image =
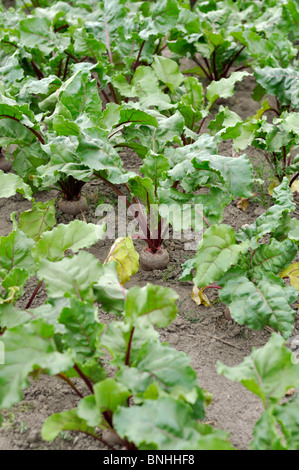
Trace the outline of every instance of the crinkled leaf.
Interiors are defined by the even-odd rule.
[[[78,220],[74,220],[67,225],[61,224],[59,225],[50,232],[43,233],[39,241],[32,250],[32,254],[37,261],[44,258],[50,261],[57,261],[62,258],[67,250],[71,250],[75,253],[84,248],[88,248],[94,244],[104,236],[104,231],[103,226],[92,224],[86,224],[85,222]]]
[[[54,263],[42,258],[39,263],[38,275],[46,284],[48,296],[53,298],[66,297],[74,297],[80,300],[89,301],[93,300],[94,295],[93,294],[92,285],[96,283],[101,273],[101,266],[98,260],[91,254],[87,252],[82,251],[78,254]]]
[[[202,287],[208,286],[212,282],[217,281],[229,268],[237,263],[243,248],[242,245],[237,245],[234,230],[230,227],[223,224],[210,226],[205,232],[202,240],[199,245],[195,263],[196,269],[196,274],[194,280],[195,286]]]
[[[28,374],[38,368],[45,370],[50,375],[55,375],[68,369],[73,365],[71,358],[58,352],[53,338],[54,331],[53,327],[42,323],[38,321],[21,325],[6,331],[1,338],[5,347],[5,364],[0,367],[0,399],[1,407],[8,408],[22,399],[22,390],[29,385],[27,378]]]
[[[124,312],[125,306],[126,291],[121,284],[119,280],[117,269],[117,262],[105,264],[101,269],[101,272],[95,285],[93,285],[93,289],[96,301],[101,303],[102,309],[107,312],[113,314],[120,315]]]
[[[262,329],[265,325],[270,326],[281,333],[284,338],[288,338],[292,333],[294,326],[294,318],[296,313],[289,305],[296,301],[297,295],[296,290],[290,286],[285,286],[282,280],[271,273],[267,273],[256,285],[243,275],[237,276],[230,280],[226,280],[225,284],[219,281],[223,287],[219,294],[220,299],[229,307],[232,318],[240,324],[245,324],[254,329]]]
[[[98,315],[98,309],[90,305],[75,299],[71,299],[69,306],[62,309],[59,319],[59,322],[65,325],[65,332],[62,338],[63,343],[66,347],[71,349],[76,358],[76,362],[83,362],[92,356],[97,355],[97,336],[103,332],[104,326],[99,322]]]
[[[52,229],[56,223],[55,214],[55,200],[44,203],[38,202],[33,202],[31,210],[23,212],[19,217],[19,229],[26,234],[36,242],[40,239],[42,234]]]
[[[292,354],[290,350],[284,346],[284,339],[279,335],[274,332],[266,345],[258,349],[254,349],[250,356],[246,357],[242,363],[233,367],[226,366],[218,362],[217,367],[218,373],[223,375],[231,380],[240,382],[249,390],[261,398],[265,407],[272,404],[277,404],[284,397],[287,390],[294,387],[298,388],[299,380],[299,364],[293,364],[291,358]]]
[[[168,326],[175,318],[177,314],[177,308],[175,302],[178,298],[178,295],[171,289],[159,286],[149,284],[142,288],[136,286],[130,289],[127,295],[125,307],[125,314],[124,321],[134,325],[137,320],[143,323],[149,323],[154,324],[159,328]]]
[[[207,93],[206,97],[210,104],[210,106],[219,98],[228,98],[234,94],[234,87],[237,82],[242,80],[246,76],[251,75],[245,71],[240,72],[233,72],[229,78],[223,78],[218,81],[213,81],[208,85],[207,90],[206,88]]]

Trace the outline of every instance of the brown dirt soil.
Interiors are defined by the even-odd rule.
[[[262,412],[261,401],[239,384],[231,382],[224,377],[217,375],[216,364],[218,360],[229,366],[237,365],[255,348],[261,347],[268,341],[270,334],[267,330],[254,331],[225,319],[225,306],[218,300],[217,293],[211,289],[208,293],[212,307],[197,306],[191,298],[192,284],[178,281],[182,271],[181,263],[193,256],[194,252],[184,250],[184,240],[169,240],[164,243],[170,255],[168,270],[151,272],[139,271],[125,287],[143,286],[150,282],[156,284],[173,288],[181,296],[178,305],[179,313],[175,321],[167,328],[161,330],[161,340],[190,355],[191,364],[197,373],[200,386],[213,394],[212,404],[208,407],[205,422],[229,432],[232,444],[239,449],[247,449],[251,440],[253,427]],[[103,449],[100,444],[80,435],[65,432],[51,444],[42,441],[40,432],[43,423],[47,417],[56,412],[67,410],[76,406],[78,399],[69,387],[57,378],[43,376],[37,381],[30,380],[30,385],[24,392],[24,401],[4,413],[5,422],[0,431],[0,450],[9,449],[57,449],[61,450],[80,449]],[[265,211],[265,205],[269,200],[264,187],[256,186],[256,197],[250,200],[248,209],[244,212],[237,208],[236,201],[230,204],[225,210],[224,223],[228,223],[235,229],[251,222]],[[250,97],[255,81],[250,77],[238,84],[235,96],[225,102],[243,118],[254,113],[258,106]],[[90,209],[84,216],[87,222],[96,223],[95,208],[99,201],[115,204],[115,195],[101,183],[90,183],[83,188],[83,193],[87,198]],[[15,211],[19,213],[30,208],[30,203],[17,195],[8,200],[0,199],[0,236],[7,235],[11,229],[11,213]],[[89,249],[100,261],[104,261],[112,244],[110,240],[102,240]],[[139,164],[138,157],[131,152],[122,153],[126,167],[132,170],[138,170]],[[36,284],[36,279],[32,279],[28,286],[28,292],[18,302],[23,307],[30,297]],[[232,141],[226,141],[220,145],[219,154],[232,156]],[[254,164],[262,164],[262,156],[249,148],[247,153]],[[55,196],[55,192],[45,193],[41,192],[36,195],[36,200],[44,202]],[[75,218],[72,216],[57,212],[57,223],[67,223]],[[32,306],[37,306],[45,300],[46,292],[41,289]],[[100,311],[100,321],[108,323],[113,317]],[[295,324],[295,333],[299,334],[299,317],[297,313]],[[136,241],[136,247],[140,252],[144,246],[143,241]],[[82,214],[76,217],[82,220]]]

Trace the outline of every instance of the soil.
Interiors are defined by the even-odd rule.
[[[263,410],[260,400],[248,391],[240,384],[232,382],[216,373],[216,362],[220,361],[229,366],[239,364],[255,348],[261,347],[268,341],[270,334],[269,330],[253,331],[225,318],[225,306],[218,300],[217,291],[209,290],[210,307],[197,306],[191,298],[192,284],[178,281],[182,271],[181,264],[194,255],[194,251],[185,251],[184,244],[187,240],[174,240],[170,239],[164,242],[170,256],[168,270],[148,272],[140,270],[125,287],[144,286],[149,282],[173,288],[179,295],[178,315],[175,321],[167,328],[161,330],[161,340],[190,355],[192,366],[197,373],[200,386],[213,394],[212,404],[207,408],[205,422],[230,433],[230,440],[237,449],[248,449],[252,436],[253,427]],[[57,449],[61,450],[80,449],[103,449],[100,444],[80,435],[65,432],[51,444],[43,442],[40,433],[43,422],[51,414],[75,407],[79,399],[65,383],[56,378],[43,376],[37,381],[30,381],[30,385],[24,392],[24,400],[13,408],[4,412],[5,423],[0,430],[0,450],[13,449]],[[255,188],[256,196],[250,200],[246,211],[239,209],[236,200],[225,209],[224,222],[238,230],[243,224],[249,224],[265,211],[269,200],[265,187],[259,185]],[[255,113],[259,105],[250,98],[255,83],[252,77],[247,77],[244,81],[237,85],[235,97],[222,102],[244,118]],[[106,202],[115,205],[115,195],[100,182],[87,184],[82,191],[88,201],[89,209],[84,215],[80,214],[77,218],[96,223],[95,208],[99,202]],[[17,195],[8,200],[0,198],[0,236],[7,235],[11,230],[11,213],[15,211],[19,213],[30,208],[30,203]],[[88,250],[100,260],[104,261],[112,244],[112,240],[102,240]],[[140,163],[137,156],[131,151],[122,153],[126,168],[137,171]],[[253,164],[263,168],[263,156],[253,149],[248,149],[247,153]],[[30,297],[36,285],[36,279],[32,279],[28,286],[28,292],[19,301],[19,306],[23,307]],[[220,144],[219,154],[229,156],[233,154],[231,140]],[[41,192],[36,194],[36,200],[44,202],[56,196],[55,192]],[[74,216],[63,214],[57,210],[57,223],[67,223],[74,220]],[[46,292],[41,289],[32,306],[37,306],[45,300]],[[114,317],[99,311],[100,321],[108,323]],[[299,334],[299,317],[297,313],[294,334]],[[135,246],[140,251],[144,248],[144,243],[138,239]],[[294,213],[298,218],[298,210]],[[262,176],[266,175],[262,169]]]

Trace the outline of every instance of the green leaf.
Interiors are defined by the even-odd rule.
[[[190,366],[190,357],[187,355],[157,341],[149,341],[142,346],[138,355],[131,363],[131,368],[126,367],[117,374],[117,378],[130,388],[134,392],[135,400],[142,401],[147,398],[150,389],[155,388],[155,393],[158,397],[169,393],[175,398],[181,399],[192,405],[197,418],[204,419],[205,414],[204,407],[204,397],[202,391],[199,387],[195,371]]]
[[[143,178],[139,176],[135,176],[135,177],[130,179],[128,183],[130,189],[133,196],[138,197],[141,201],[146,207],[147,212],[150,213],[150,206],[159,202],[155,194],[155,190],[153,182],[150,178]]]
[[[96,433],[94,427],[89,427],[85,420],[79,417],[76,409],[72,409],[64,412],[54,414],[47,418],[43,425],[42,430],[42,436],[43,440],[48,441],[52,441],[59,436],[62,431],[77,431],[96,436]]]
[[[28,18],[21,20],[19,25],[20,33],[20,38],[24,46],[30,50],[35,48],[44,54],[49,56],[52,51],[57,51],[62,52],[67,49],[70,43],[70,37],[63,35],[56,34],[51,31],[51,22],[46,18],[41,18],[37,17]]]
[[[280,242],[274,239],[272,239],[268,245],[265,244],[261,245],[255,250],[251,260],[251,269],[249,272],[251,278],[261,278],[265,273],[270,272],[278,274],[293,261],[297,253],[298,249],[296,244],[289,240],[284,240]]]
[[[211,107],[214,102],[219,98],[228,98],[234,94],[234,87],[237,82],[242,80],[244,76],[249,76],[250,74],[244,70],[240,72],[233,72],[229,78],[223,78],[216,82],[215,81],[211,82],[208,86],[206,90],[207,92],[206,97]]]
[[[20,177],[14,174],[10,173],[7,174],[0,170],[0,198],[8,198],[18,193],[22,194],[27,200],[32,200],[32,191],[29,185],[25,184]]]
[[[154,71],[151,67],[141,66],[137,68],[137,69],[130,84],[128,83],[123,75],[119,75],[113,79],[112,83],[120,92],[124,96],[130,98],[138,97],[141,106],[145,109],[147,109],[151,106],[157,106],[161,111],[172,108],[173,106],[170,102],[170,97],[160,90],[158,79]]]
[[[126,438],[136,444],[139,450],[175,450],[208,448],[217,448],[218,446],[232,448],[228,443],[224,444],[224,437],[222,434],[223,441],[213,440],[213,433],[205,446],[205,436],[200,434],[196,421],[192,420],[190,413],[190,409],[182,403],[170,397],[162,397],[155,400],[146,400],[142,406],[138,406],[127,408],[121,408],[114,414],[113,423],[117,432],[122,438]],[[133,421],[135,426],[130,426]],[[218,437],[216,432],[215,438]]]
[[[7,329],[11,329],[17,326],[22,325],[32,319],[32,317],[29,313],[28,311],[23,311],[15,307],[11,304],[3,304],[2,306],[1,304],[0,320],[0,324],[2,328],[6,327]]]
[[[114,413],[121,406],[126,404],[127,400],[131,394],[130,390],[121,383],[112,378],[107,378],[94,386],[94,393],[96,405],[100,412],[104,412],[109,411]]]
[[[178,295],[171,289],[149,284],[142,288],[136,286],[130,289],[127,295],[125,307],[125,314],[124,321],[134,326],[135,322],[138,320],[138,322],[155,324],[159,329],[168,326],[175,318],[177,314],[177,308],[174,302],[178,299]]]
[[[293,107],[297,107],[299,103],[299,73],[291,67],[284,68],[267,66],[263,68],[257,67],[255,69],[255,75],[257,83],[261,85],[265,89],[268,94],[276,96],[281,106],[286,106],[292,104]]]
[[[129,323],[125,323],[122,321],[115,321],[110,323],[105,333],[102,338],[101,345],[106,349],[107,349],[113,360],[112,363],[120,368],[123,368],[127,360],[128,348],[130,343],[130,362],[133,364],[139,356],[142,346],[151,340],[156,340],[160,337],[158,333],[151,324],[140,324],[137,321],[134,327]],[[133,327],[134,328],[133,335],[132,334]]]
[[[81,249],[88,248],[94,244],[100,239],[103,238],[104,234],[103,226],[92,224],[86,224],[85,222],[78,220],[74,220],[67,225],[61,224],[49,232],[43,232],[39,241],[32,250],[32,254],[36,261],[44,258],[50,261],[57,261],[61,259],[67,250],[72,250],[73,253],[77,253]]]
[[[273,413],[275,417],[278,422],[286,440],[288,450],[299,450],[299,394],[298,394],[290,401],[276,408]]]
[[[70,113],[72,119],[75,120],[84,113],[95,123],[97,123],[100,117],[102,108],[102,102],[99,96],[96,80],[90,78],[90,64],[84,70],[77,70],[75,74],[68,79],[60,88],[59,93],[59,101]],[[55,116],[55,112],[53,116]]]
[[[31,250],[34,244],[34,241],[26,236],[24,233],[17,229],[10,233],[7,237],[0,237],[0,276],[3,277],[9,273],[12,269],[17,267],[26,270],[29,274],[33,274],[35,270],[35,264],[31,254]]]
[[[191,161],[196,169],[202,169],[206,166],[206,162],[208,162],[209,167],[218,171],[227,183],[231,194],[240,197],[251,197],[252,195],[253,173],[253,167],[247,155],[243,154],[237,158],[231,157],[225,157],[218,155],[210,155],[207,157],[199,157]]]
[[[2,63],[2,65],[0,68],[0,73],[1,81],[4,83],[9,84],[13,84],[18,81],[22,79],[24,76],[24,72],[19,63],[18,56],[18,52],[17,52],[10,56],[7,56]]]
[[[290,286],[285,286],[282,280],[271,273],[266,273],[256,285],[244,276],[237,277],[226,282],[219,294],[220,300],[229,307],[232,318],[240,324],[246,324],[251,328],[261,330],[265,325],[270,326],[281,333],[284,338],[288,338],[292,333],[294,326],[294,320],[296,312],[289,305],[297,300],[297,295],[296,290]],[[222,286],[222,281],[218,283]]]
[[[240,229],[237,234],[237,239],[241,241],[250,240],[251,248],[256,249],[259,245],[258,240],[268,233],[270,233],[279,227],[283,223],[285,215],[293,211],[296,206],[293,202],[293,196],[289,186],[289,182],[287,178],[284,178],[283,182],[273,190],[274,205],[269,208],[264,214],[257,218],[256,222],[246,227]]]
[[[19,217],[19,229],[32,239],[37,242],[41,237],[44,232],[51,230],[56,223],[55,214],[55,200],[44,203],[38,202],[33,201],[31,210],[23,212]]]
[[[167,86],[172,94],[176,91],[181,84],[184,78],[183,74],[179,70],[178,64],[174,61],[168,58],[161,56],[155,56],[154,61],[152,66],[159,80]]]
[[[156,154],[150,150],[146,156],[143,160],[143,164],[140,168],[140,172],[146,177],[151,179],[154,183],[155,188],[157,188],[161,180],[163,180],[163,173],[170,169],[170,165],[169,161],[164,155]]]
[[[5,348],[5,364],[0,367],[0,403],[1,407],[8,408],[23,399],[22,390],[29,385],[27,378],[28,374],[39,368],[43,370],[50,375],[55,375],[64,371],[72,367],[73,363],[70,357],[57,352],[55,343],[53,339],[54,330],[52,326],[47,325],[38,321],[18,326],[7,331],[2,335],[1,340],[4,344]]]
[[[38,277],[46,283],[48,296],[52,298],[67,297],[74,297],[80,300],[88,301],[92,301],[94,296],[93,294],[92,285],[96,283],[101,272],[101,267],[99,261],[90,253],[81,251],[78,255],[55,262],[51,262],[45,259],[41,259],[39,263]]]
[[[284,340],[280,335],[273,333],[270,339],[266,345],[258,349],[254,349],[250,356],[246,357],[242,363],[233,367],[228,367],[218,362],[216,371],[231,380],[240,382],[249,390],[261,398],[264,407],[278,403],[285,395],[286,391],[293,387],[298,388],[299,380],[299,364],[293,364],[291,358],[292,354],[290,350],[284,346]]]
[[[90,305],[72,298],[68,307],[64,307],[58,320],[61,323],[65,325],[65,334],[62,336],[62,340],[66,347],[71,349],[76,358],[76,362],[84,362],[92,356],[101,354],[97,349],[97,337],[103,332],[104,326],[99,322],[98,315],[98,309]]]
[[[119,280],[116,263],[109,263],[102,266],[101,272],[95,285],[93,285],[93,289],[95,297],[96,302],[100,302],[103,310],[109,313],[119,315],[123,313],[125,308],[125,304],[126,290],[122,286]]]
[[[241,133],[241,129],[242,125],[240,116],[234,112],[230,111],[228,107],[223,107],[222,104],[219,108],[219,111],[215,118],[215,120],[211,120],[208,127],[211,131],[211,135],[221,135],[221,139],[225,140],[228,139],[238,137]]]
[[[104,263],[117,262],[117,270],[120,281],[122,285],[129,281],[131,276],[137,272],[139,268],[139,255],[134,246],[132,239],[129,237],[121,237],[116,240],[112,246]]]
[[[2,281],[2,287],[9,293],[10,293],[9,297],[5,296],[4,302],[9,302],[7,301],[14,302],[23,294],[23,289],[26,283],[30,277],[30,273],[26,269],[22,268],[14,267],[4,278]]]
[[[273,414],[273,409],[271,408],[265,411],[262,415],[260,419],[256,423],[253,432],[253,439],[250,444],[250,450],[286,450],[285,446],[283,445],[282,438],[278,431],[278,424]]]
[[[196,274],[194,280],[195,286],[202,287],[208,286],[212,282],[216,281],[232,266],[238,263],[239,256],[243,249],[242,245],[237,245],[234,230],[230,227],[223,224],[210,226],[205,232],[202,240],[199,245],[195,263],[196,267]]]
[[[149,39],[152,36],[158,35],[164,37],[169,30],[177,25],[177,21],[179,17],[179,6],[176,0],[158,0],[155,4],[152,13],[149,18],[144,27],[139,34],[142,39],[145,40]]]

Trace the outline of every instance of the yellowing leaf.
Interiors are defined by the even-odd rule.
[[[280,277],[282,278],[289,277],[291,285],[297,289],[298,291],[299,289],[299,262],[292,264],[280,273]]]
[[[211,306],[210,305],[210,302],[207,295],[204,292],[204,288],[201,288],[199,291],[198,287],[194,286],[192,291],[191,296],[192,300],[198,305],[203,305],[207,307]]]
[[[295,180],[291,186],[291,191],[294,193],[295,192],[299,193],[299,180],[297,180],[299,179]]]
[[[249,199],[248,198],[244,198],[240,197],[237,203],[237,208],[241,209],[242,211],[246,211],[248,207],[249,201]]]
[[[130,277],[138,271],[139,267],[139,255],[135,248],[131,238],[129,237],[121,237],[116,240],[111,248],[107,257],[105,263],[113,262],[117,261],[117,271],[121,284],[123,285],[130,280]]]
[[[15,287],[9,287],[8,290],[8,295],[6,299],[1,298],[1,295],[0,298],[0,305],[2,305],[6,303],[12,303],[14,300],[19,289],[17,286],[13,286]]]
[[[272,196],[273,196],[273,190],[280,185],[280,183],[278,179],[276,178],[272,178],[270,179],[272,182],[268,188],[268,194]]]

